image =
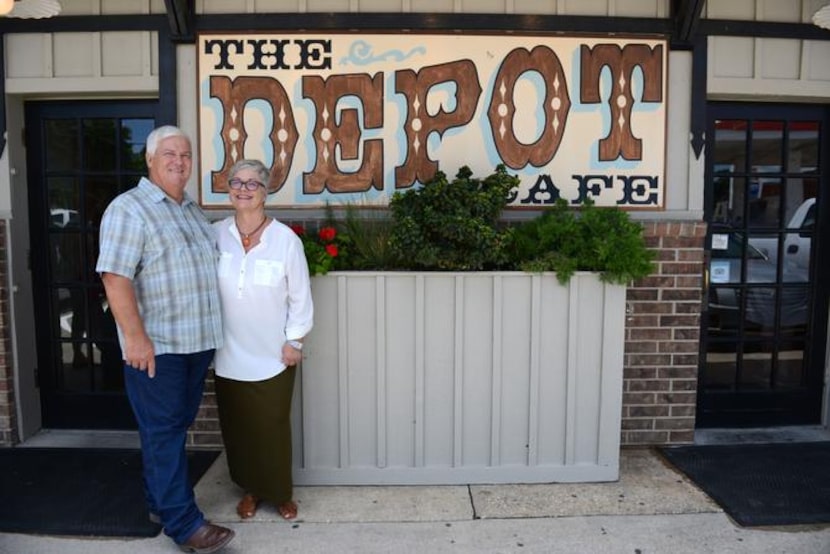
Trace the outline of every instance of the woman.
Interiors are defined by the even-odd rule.
[[[240,160],[230,169],[229,192],[235,214],[214,224],[220,255],[218,275],[224,330],[224,346],[215,352],[216,390],[221,427],[231,479],[245,491],[237,507],[238,515],[244,519],[254,516],[261,500],[273,503],[282,517],[289,520],[297,517],[297,507],[292,498],[292,466],[290,413],[296,366],[301,361],[302,340],[312,327],[313,309],[308,268],[301,240],[289,227],[265,215],[269,170],[259,160]]]

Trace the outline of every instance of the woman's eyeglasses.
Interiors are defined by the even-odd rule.
[[[264,187],[265,185],[259,181],[253,180],[243,181],[237,178],[228,180],[229,185],[231,189],[238,190],[244,188],[249,191],[255,191],[260,187]]]

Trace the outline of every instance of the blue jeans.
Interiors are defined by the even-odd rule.
[[[126,391],[138,424],[142,450],[144,485],[149,510],[160,516],[166,534],[179,544],[185,542],[204,522],[204,516],[197,506],[188,475],[186,444],[187,431],[195,419],[202,399],[205,377],[214,353],[213,349],[191,354],[168,354],[156,356],[156,376],[151,380],[146,373],[126,364],[124,370]]]

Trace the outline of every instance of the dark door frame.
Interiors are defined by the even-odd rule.
[[[820,424],[821,416],[827,336],[828,299],[830,295],[830,264],[826,263],[830,247],[830,153],[830,106],[725,102],[709,102],[707,108],[706,171],[704,193],[704,219],[711,224],[713,219],[714,141],[714,122],[719,119],[779,120],[796,121],[800,119],[820,122],[819,143],[819,176],[817,200],[817,224],[811,248],[814,262],[810,269],[809,278],[813,291],[804,360],[807,388],[778,403],[774,392],[758,392],[747,405],[742,405],[743,400],[736,395],[727,393],[707,393],[702,383],[709,346],[707,336],[708,310],[705,305],[701,318],[701,341],[697,414],[697,427],[720,427],[769,426],[803,424]],[[767,413],[753,412],[759,401],[771,403]],[[712,230],[710,224],[706,243],[710,249]],[[705,262],[708,270],[711,251],[707,249]],[[705,285],[704,296],[708,296],[708,285]]]
[[[94,101],[34,101],[25,103],[25,114],[30,233],[31,247],[30,262],[33,292],[38,385],[40,389],[43,428],[102,429],[136,429],[136,424],[125,393],[121,391],[84,392],[65,390],[59,382],[58,362],[62,354],[55,351],[55,340],[52,336],[52,323],[55,319],[51,298],[54,287],[51,281],[49,243],[50,208],[48,204],[46,178],[47,147],[43,122],[49,119],[134,118],[151,118],[158,122],[159,105],[157,101],[143,100],[117,100]],[[103,287],[90,276],[85,285],[85,290],[93,292]],[[121,188],[127,188],[136,182],[121,183]],[[82,168],[76,168],[80,176]]]

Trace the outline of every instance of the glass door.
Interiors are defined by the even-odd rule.
[[[101,282],[94,269],[98,253],[98,231],[101,217],[111,198],[136,184],[140,176],[146,174],[144,143],[154,124],[155,102],[33,102],[26,105],[26,125],[31,233],[31,262],[35,309],[38,376],[41,393],[44,428],[107,429],[133,429],[135,425],[123,388],[122,360],[114,320],[108,307]]]
[[[827,316],[827,288],[819,274],[826,244],[818,240],[818,216],[828,180],[827,155],[827,110],[821,107],[710,103],[709,108],[706,184],[706,217],[708,221],[706,291],[702,324],[702,347],[698,397],[698,427],[757,426],[819,423]]]

